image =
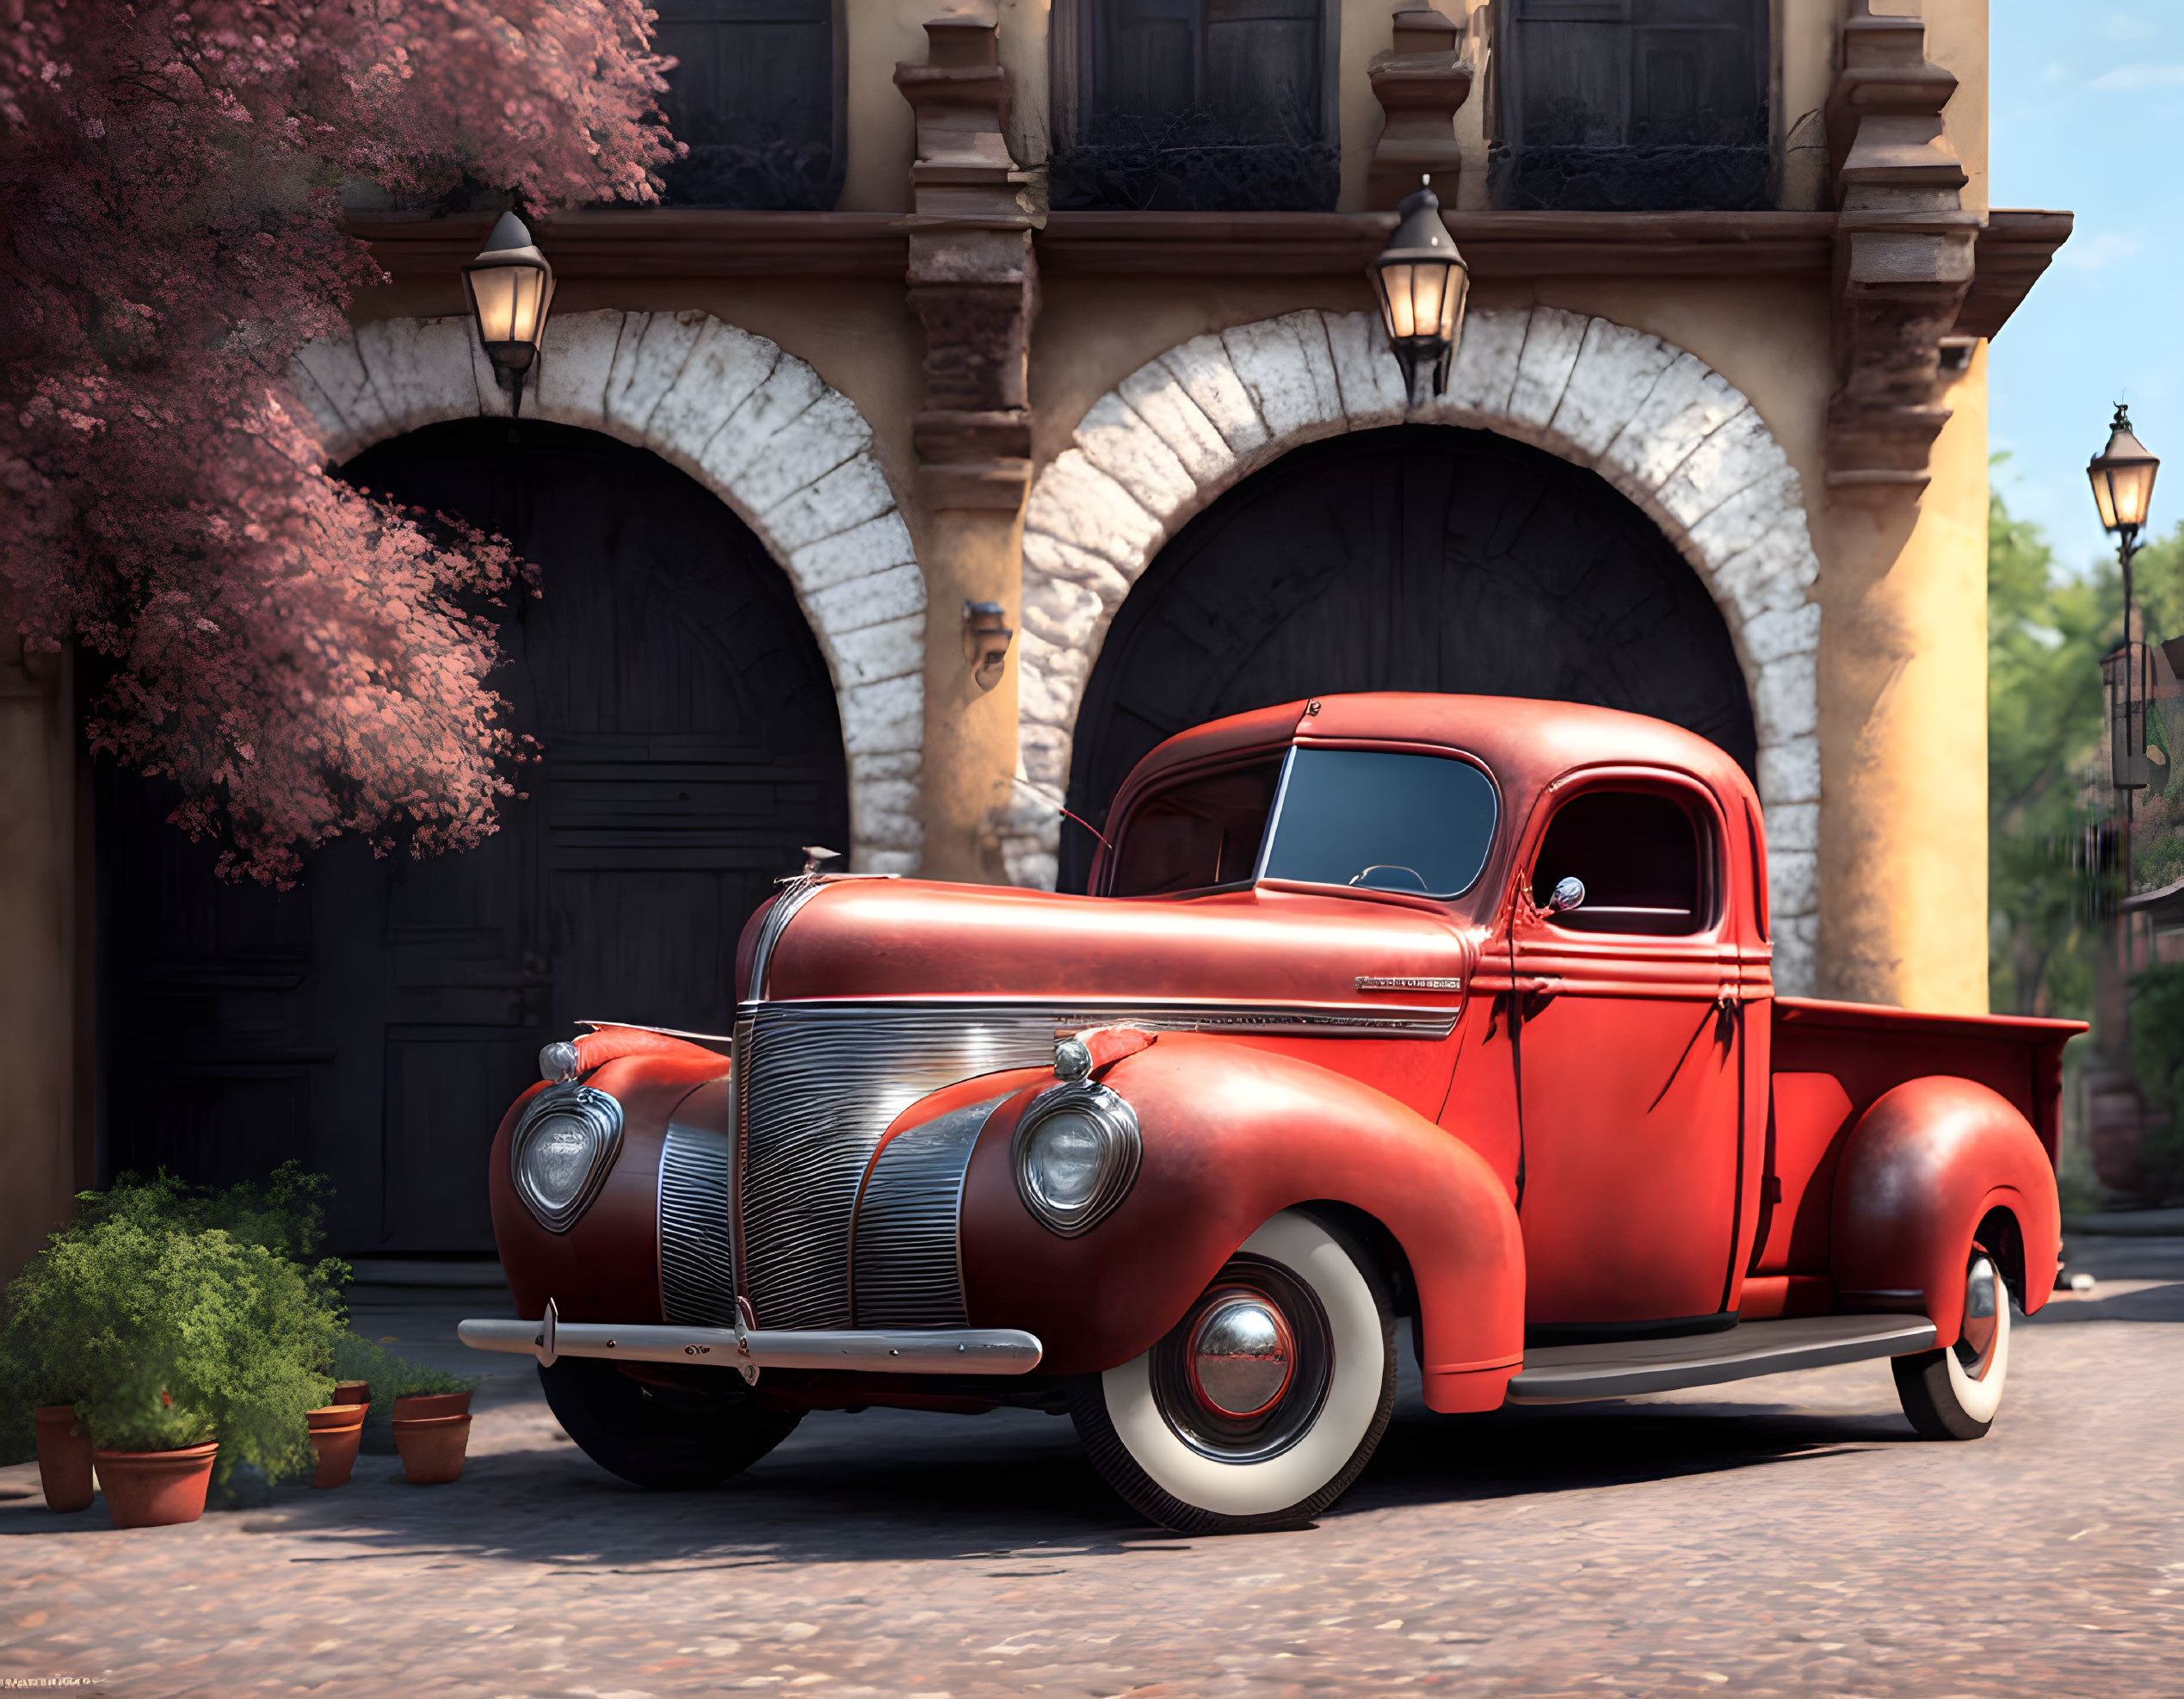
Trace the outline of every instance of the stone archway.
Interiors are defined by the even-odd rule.
[[[1758,784],[1768,810],[1777,979],[1786,992],[1810,987],[1817,927],[1817,836],[1819,785],[1816,663],[1820,609],[1806,596],[1817,574],[1798,475],[1765,422],[1740,392],[1690,353],[1607,319],[1538,307],[1478,310],[1469,316],[1446,397],[1406,408],[1402,377],[1373,314],[1302,312],[1192,339],[1143,366],[1089,409],[1070,447],[1042,471],[1032,491],[1024,528],[1019,756],[1025,782],[1057,803],[1068,784],[1076,717],[1093,664],[1118,608],[1154,556],[1188,519],[1237,481],[1297,446],[1344,432],[1408,423],[1459,424],[1516,437],[1596,472],[1644,510],[1690,563],[1721,610],[1749,689],[1758,738]],[[1059,812],[1026,801],[1010,814],[1003,853],[1018,884],[1052,884]]]
[[[718,495],[751,528],[786,573],[832,673],[848,763],[851,816],[850,864],[856,871],[915,873],[923,838],[918,816],[922,735],[925,589],[906,526],[871,447],[873,434],[854,404],[776,344],[697,311],[653,313],[608,311],[560,315],[551,321],[525,400],[525,416],[597,430],[656,453]],[[324,434],[330,460],[339,464],[375,443],[439,421],[509,413],[509,405],[465,318],[380,319],[299,352],[290,375]]]

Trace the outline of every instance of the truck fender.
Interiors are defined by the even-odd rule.
[[[1100,1078],[1135,1110],[1142,1134],[1143,1163],[1131,1190],[1113,1214],[1074,1239],[1052,1234],[1023,1206],[1014,1181],[1010,1140],[1039,1087],[1021,1089],[987,1121],[965,1178],[959,1242],[968,1314],[973,1325],[1027,1327],[1046,1344],[1046,1370],[1064,1375],[1101,1371],[1132,1359],[1160,1340],[1254,1230],[1283,1208],[1339,1204],[1373,1218],[1400,1247],[1416,1292],[1426,1402],[1438,1412],[1497,1408],[1523,1350],[1524,1261],[1521,1233],[1505,1187],[1470,1146],[1404,1105],[1348,1076],[1218,1035],[1164,1032],[1155,1045],[1111,1066]]]
[[[527,1088],[503,1115],[490,1150],[488,1184],[496,1243],[519,1317],[538,1318],[550,1298],[567,1319],[632,1322],[663,1320],[658,1257],[657,1205],[661,1156],[668,1123],[681,1112],[699,1124],[725,1128],[730,1109],[727,1059],[691,1046],[686,1050],[647,1049],[613,1057],[586,1074],[584,1083],[617,1098],[623,1113],[622,1142],[599,1194],[565,1233],[553,1233],[538,1222],[521,1201],[509,1174],[510,1141],[525,1106],[546,1086],[543,1082]]]
[[[2021,1268],[2009,1268],[2015,1249],[1989,1243],[2027,1313],[2039,1308],[2053,1286],[2059,1251],[2060,1212],[2055,1176],[2037,1134],[2019,1110],[1990,1088],[1961,1078],[1930,1075],[1898,1084],[1872,1103],[1848,1138],[1832,1195],[1831,1270],[1839,1303],[1846,1308],[1920,1308],[1934,1321],[1941,1344],[1953,1344],[1961,1334],[1966,1261],[1982,1224],[1996,1209],[2008,1212],[2021,1237]]]

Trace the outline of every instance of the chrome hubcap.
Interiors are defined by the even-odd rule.
[[[1239,1252],[1151,1353],[1150,1377],[1156,1406],[1169,1428],[1192,1449],[1218,1462],[1249,1464],[1281,1454],[1311,1430],[1327,1397],[1335,1367],[1331,1330],[1318,1296],[1287,1269],[1262,1258]]]
[[[1279,1401],[1293,1378],[1296,1346],[1290,1326],[1277,1307],[1254,1294],[1221,1297],[1207,1307],[1193,1334],[1187,1362],[1192,1390],[1206,1410],[1235,1419],[1247,1419],[1265,1412]]]
[[[1975,1381],[1983,1378],[1992,1361],[2000,1327],[2000,1305],[2003,1301],[2002,1284],[1994,1263],[1984,1254],[1975,1254],[1968,1271],[1962,1335],[1955,1350],[1969,1376]]]

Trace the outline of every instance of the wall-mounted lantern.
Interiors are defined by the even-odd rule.
[[[1001,678],[1013,632],[1006,624],[1003,606],[995,602],[965,601],[963,620],[963,645],[966,659],[972,664],[973,682],[982,692],[992,689]]]
[[[484,250],[462,269],[464,284],[480,342],[493,366],[513,380],[515,416],[519,416],[524,378],[536,359],[555,287],[552,268],[535,244],[527,226],[512,213],[504,213],[497,223]]]
[[[1419,188],[1399,203],[1397,226],[1388,244],[1367,269],[1379,298],[1385,331],[1405,377],[1408,397],[1416,399],[1420,371],[1431,368],[1433,394],[1444,393],[1468,293],[1469,270],[1444,224],[1428,176]]]

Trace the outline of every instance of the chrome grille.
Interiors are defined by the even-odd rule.
[[[1003,1097],[955,1110],[900,1134],[885,1146],[873,1165],[856,1208],[853,1261],[854,1324],[862,1328],[968,1325],[960,1274],[958,1228],[960,1193],[978,1134]]]
[[[1126,1019],[1160,1029],[1336,1037],[1446,1038],[1454,1028],[1458,1010],[1147,1001],[1088,1004],[938,999],[916,1002],[793,1001],[747,1004],[737,1021],[736,1048],[743,1283],[760,1327],[791,1329],[873,1325],[868,1313],[852,1319],[851,1240],[859,1189],[886,1128],[908,1105],[941,1087],[1006,1069],[1051,1066],[1056,1032]]]
[[[760,1327],[788,1329],[850,1326],[850,1232],[858,1190],[882,1134],[904,1109],[939,1087],[1002,1069],[1052,1063],[1053,1013],[1027,1010],[1004,1018],[928,1004],[908,1008],[874,1004],[785,1003],[756,1005],[743,1047],[742,1188],[746,1288]]]
[[[666,1131],[660,1164],[658,1213],[661,1289],[663,1318],[670,1323],[732,1326],[735,1309],[730,1188],[731,1143],[725,1134],[671,1123]]]

